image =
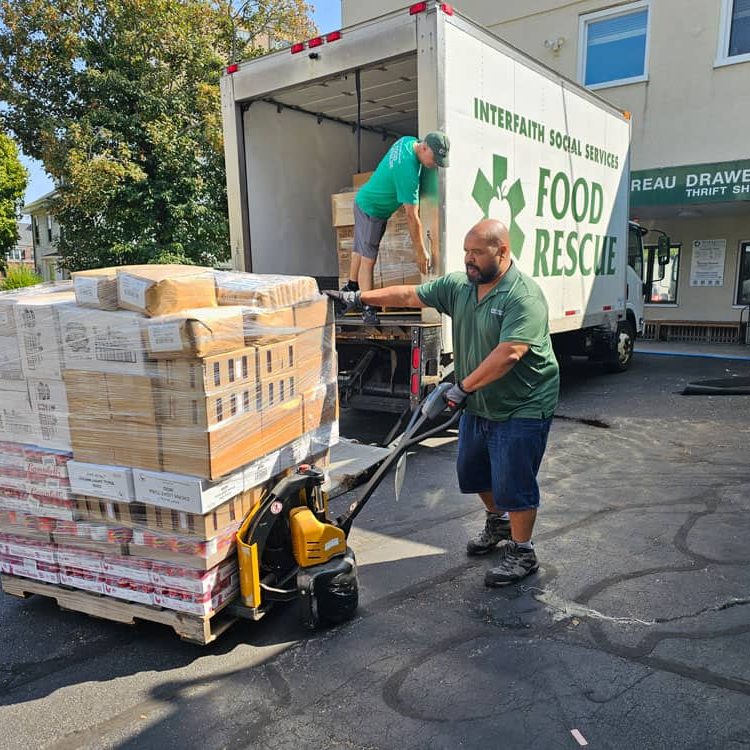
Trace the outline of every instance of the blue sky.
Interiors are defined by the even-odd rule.
[[[341,28],[341,0],[315,0],[312,4],[314,8],[313,17],[321,33],[324,33]],[[26,203],[30,202],[45,194],[53,189],[53,183],[44,171],[40,163],[22,155],[22,161],[29,171],[29,181],[26,193]]]

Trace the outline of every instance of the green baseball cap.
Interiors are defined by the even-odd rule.
[[[427,134],[423,140],[424,143],[429,146],[433,153],[436,164],[440,167],[449,167],[449,157],[450,143],[448,137],[442,131],[432,131]]]

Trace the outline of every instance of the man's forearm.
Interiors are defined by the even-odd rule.
[[[505,376],[520,360],[528,349],[526,345],[502,344],[497,347],[481,362],[477,368],[462,381],[462,387],[469,392],[474,392]]]
[[[408,229],[413,246],[417,252],[424,254],[424,243],[422,233],[422,223],[418,214],[417,214],[407,216]]]
[[[416,293],[416,286],[403,285],[401,286],[393,286],[361,292],[361,300],[363,304],[378,306],[409,307],[420,308],[425,306]]]

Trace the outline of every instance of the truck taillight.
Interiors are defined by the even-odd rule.
[[[420,368],[421,360],[421,348],[414,348],[412,351],[412,369],[417,370]]]
[[[327,43],[329,43],[340,40],[342,37],[342,31],[334,31],[327,34],[325,38]]]
[[[292,44],[291,51],[292,54],[296,54],[304,51],[306,47],[305,42],[302,42],[298,43]]]
[[[229,65],[226,67],[226,73],[230,75],[233,74],[238,71],[239,67],[238,63],[234,63]]]
[[[415,15],[427,11],[427,2],[419,2],[410,6],[409,11],[410,15]]]
[[[420,379],[419,375],[415,373],[411,378],[411,385],[410,390],[412,395],[418,396],[420,391]]]
[[[319,47],[323,45],[324,41],[323,37],[318,36],[308,41],[307,46],[311,49]]]
[[[442,3],[440,7],[443,12],[447,15],[452,16],[454,13],[454,9],[452,5],[448,3]]]

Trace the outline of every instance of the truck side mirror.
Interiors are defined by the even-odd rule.
[[[669,237],[665,235],[660,235],[657,242],[657,252],[658,264],[663,267],[669,263],[671,258],[671,241]]]

